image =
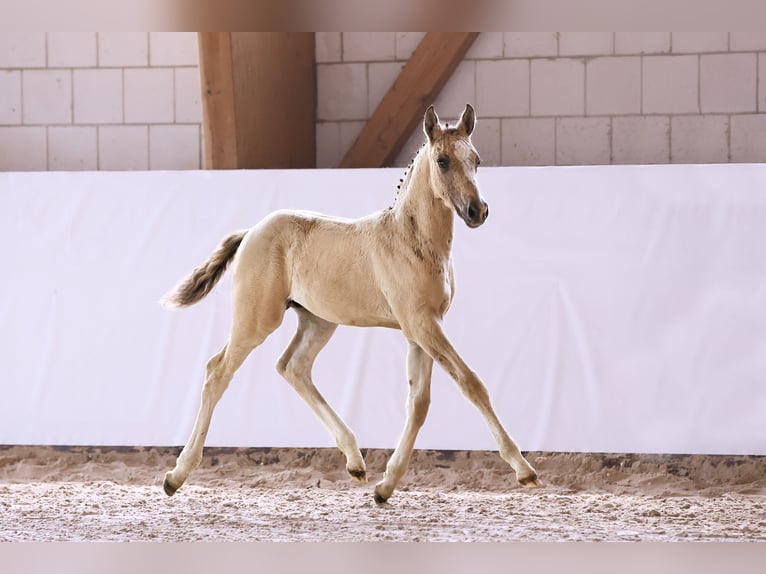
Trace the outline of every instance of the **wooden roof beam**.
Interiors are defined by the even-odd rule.
[[[429,32],[422,40],[390,89],[367,122],[362,131],[341,162],[340,167],[347,168],[390,166],[405,144],[427,108],[437,96],[467,52],[479,33],[475,32],[460,33],[454,32]]]

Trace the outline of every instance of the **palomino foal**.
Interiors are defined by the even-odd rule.
[[[298,313],[298,331],[277,364],[278,372],[291,384],[328,429],[345,456],[347,472],[356,480],[366,482],[366,466],[352,431],[331,408],[312,382],[311,371],[315,359],[339,325],[382,326],[400,329],[409,342],[407,365],[409,385],[406,423],[397,446],[373,495],[378,503],[387,501],[407,469],[416,437],[429,409],[432,367],[434,360],[453,378],[467,398],[480,410],[499,446],[500,455],[513,467],[518,481],[525,486],[541,486],[536,473],[495,415],[485,386],[454,349],[443,331],[442,320],[455,294],[452,263],[453,211],[471,228],[479,227],[488,217],[489,207],[479,194],[476,179],[479,157],[469,138],[475,127],[475,111],[467,104],[456,128],[441,125],[432,105],[425,113],[423,128],[428,139],[415,158],[392,207],[354,221],[299,211],[276,211],[249,230],[237,232],[225,238],[217,250],[166,296],[164,303],[174,306],[190,306],[208,294],[233,259],[233,324],[227,345],[208,361],[199,412],[190,437],[164,482],[164,491],[172,496],[201,461],[203,446],[215,406],[247,355],[281,324],[287,307]]]

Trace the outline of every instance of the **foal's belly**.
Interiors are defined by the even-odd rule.
[[[312,313],[330,322],[344,325],[370,327],[375,326],[389,327],[399,329],[399,325],[388,306],[381,297],[372,296],[362,299],[364,295],[346,285],[337,289],[307,288],[296,286],[291,292],[290,298]]]
[[[338,324],[357,326],[381,326],[399,328],[398,323],[384,295],[379,281],[381,273],[379,258],[376,254],[379,246],[375,240],[374,227],[369,221],[350,221],[306,215],[299,218],[307,224],[307,229],[294,237],[286,251],[286,267],[289,278],[289,298],[323,319]]]
[[[332,323],[355,326],[380,326],[400,328],[370,269],[361,265],[338,264],[337,260],[332,262],[326,261],[318,266],[308,266],[296,265],[290,284],[290,298],[314,314]]]

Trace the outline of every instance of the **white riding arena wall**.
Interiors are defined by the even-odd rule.
[[[458,291],[444,327],[457,349],[487,385],[499,417],[524,450],[728,454],[766,454],[766,165],[713,165],[481,168],[478,181],[492,212],[485,226],[471,231],[457,219],[454,258]],[[0,253],[4,275],[0,285],[0,323],[3,328],[0,367],[0,444],[105,445],[182,445],[187,439],[197,410],[206,361],[225,344],[230,323],[229,273],[204,301],[186,310],[164,310],[156,301],[183,276],[205,260],[226,233],[250,226],[277,208],[301,208],[354,218],[391,205],[399,169],[355,170],[0,173]],[[406,343],[398,330],[341,327],[317,360],[313,378],[330,403],[355,432],[361,447],[394,448],[404,424]],[[288,310],[284,324],[245,361],[216,410],[207,442],[210,446],[332,447],[335,441],[273,367],[295,331],[295,316]],[[439,367],[434,367],[432,407],[415,447],[442,449],[496,449],[486,424]]]

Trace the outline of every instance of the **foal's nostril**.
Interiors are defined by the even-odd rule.
[[[470,203],[468,207],[468,216],[471,221],[475,221],[479,215],[479,211],[473,203]]]
[[[486,202],[482,202],[482,211],[481,218],[483,223],[488,218],[489,212],[489,207],[487,203]]]

